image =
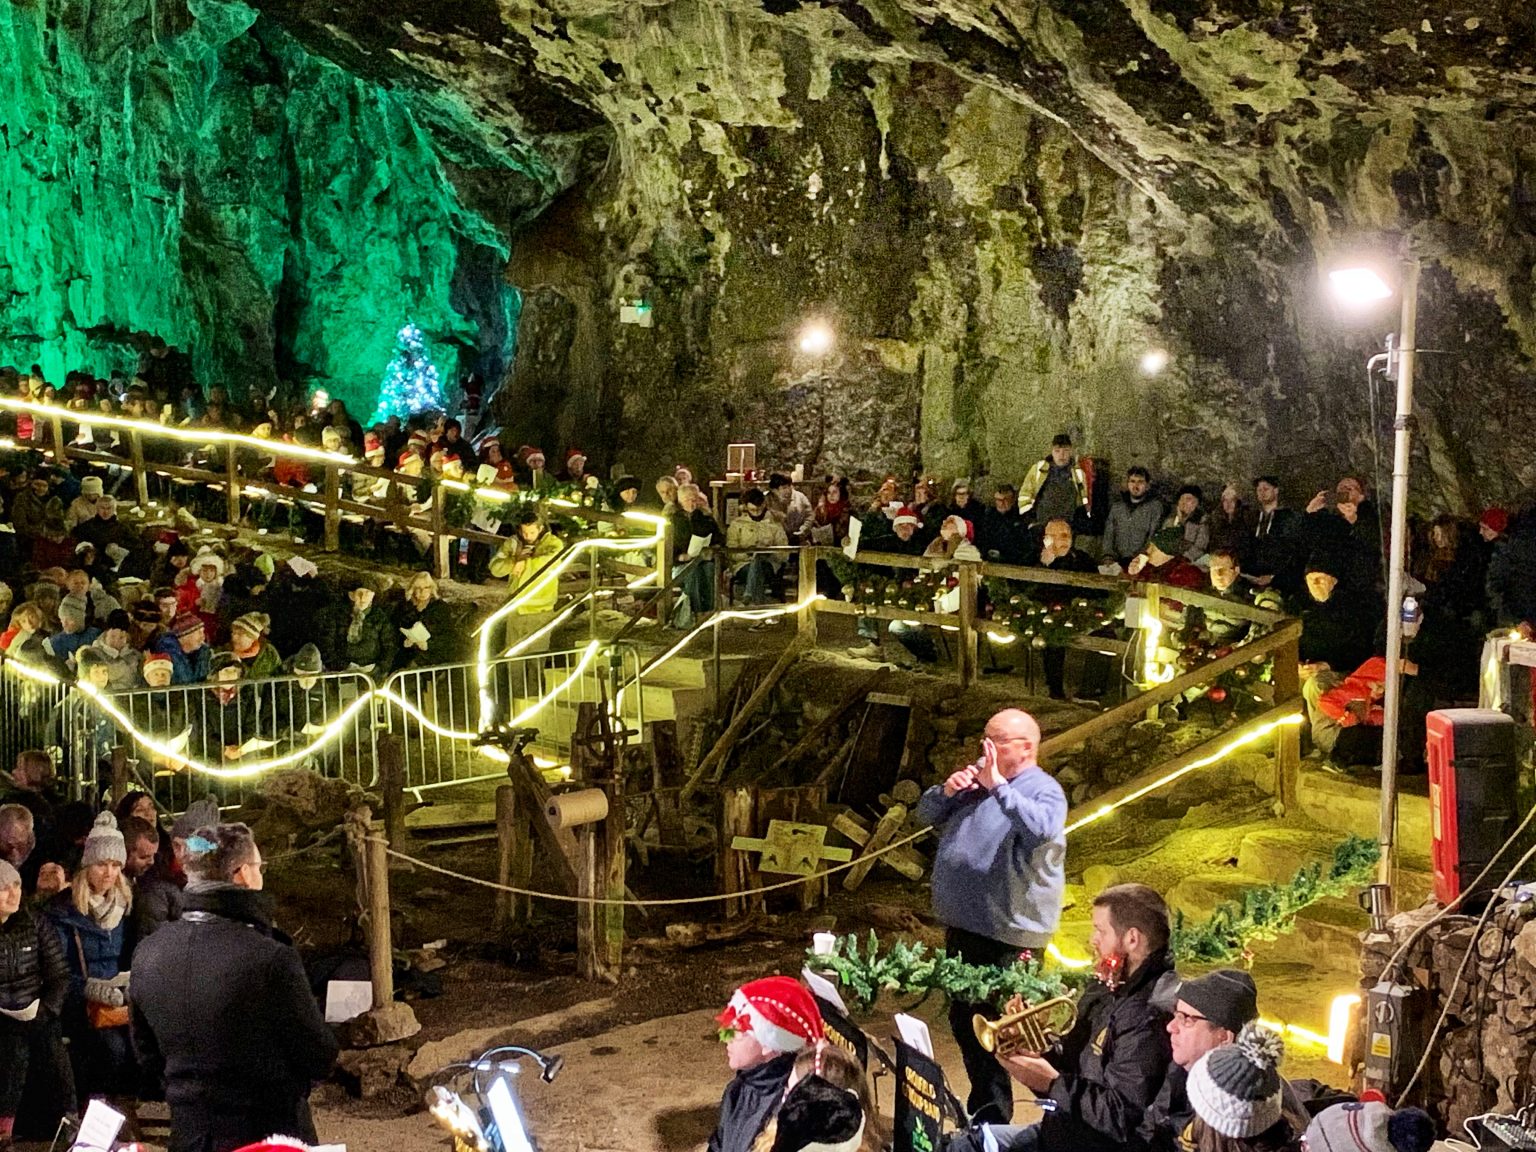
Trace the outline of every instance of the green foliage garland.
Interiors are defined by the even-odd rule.
[[[905,995],[924,995],[937,991],[958,1002],[990,1004],[1000,1010],[1014,994],[1033,1004],[1080,989],[1088,977],[1087,971],[1048,970],[1027,951],[1007,967],[974,965],[918,942],[898,941],[883,951],[873,930],[862,948],[856,934],[839,937],[832,955],[807,954],[806,964],[813,970],[836,975],[847,997],[862,1010],[870,1008],[882,990]],[[1326,872],[1320,863],[1303,866],[1289,883],[1257,887],[1245,893],[1241,901],[1222,904],[1203,924],[1187,925],[1181,912],[1175,914],[1170,945],[1175,962],[1202,964],[1236,960],[1254,940],[1272,939],[1292,927],[1296,914],[1319,899],[1339,895],[1370,880],[1380,856],[1377,843],[1353,835],[1335,848],[1333,859]]]
[[[1078,973],[1044,971],[1041,964],[1025,951],[1016,962],[1006,967],[970,964],[941,950],[931,950],[921,942],[898,941],[882,953],[876,934],[871,931],[861,952],[858,937],[852,934],[839,938],[831,955],[807,954],[807,963],[812,969],[836,975],[845,993],[858,1007],[868,1010],[883,989],[906,995],[924,995],[938,990],[955,1001],[991,1004],[999,1009],[1015,994],[1032,1003],[1062,995],[1083,983]]]
[[[509,499],[480,502],[476,497],[477,485],[469,481],[469,490],[450,489],[444,504],[444,520],[449,529],[460,530],[466,528],[478,512],[499,524],[510,523],[528,504],[537,506],[550,530],[567,540],[587,534],[588,521],[579,514],[582,507],[602,510],[607,502],[603,489],[589,489],[569,482],[548,481],[536,490],[523,489],[507,494]],[[557,500],[576,506],[568,508],[551,502]]]
[[[1115,624],[1124,607],[1124,593],[1113,593],[1065,598],[1066,588],[1036,587],[1023,582],[991,578],[986,582],[991,618],[994,622],[1006,625],[1011,633],[1039,649],[1051,646],[1064,646],[1076,638]]]
[[[1300,869],[1289,883],[1263,886],[1246,891],[1241,900],[1221,904],[1204,923],[1187,925],[1182,914],[1176,912],[1172,929],[1172,950],[1176,962],[1208,963],[1229,961],[1242,955],[1251,941],[1272,939],[1292,928],[1296,914],[1318,900],[1342,894],[1370,880],[1379,859],[1378,843],[1354,835],[1336,847],[1332,862],[1325,871],[1321,864],[1313,863]]]

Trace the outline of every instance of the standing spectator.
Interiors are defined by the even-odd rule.
[[[1295,511],[1280,504],[1280,484],[1274,475],[1262,475],[1253,481],[1257,508],[1254,518],[1252,536],[1242,557],[1243,566],[1249,580],[1260,587],[1274,586],[1287,597],[1299,591],[1303,566],[1306,560],[1301,518]]]
[[[55,769],[49,753],[39,749],[28,749],[18,754],[11,773],[11,785],[2,799],[7,804],[20,804],[32,814],[36,832],[40,838],[52,829],[56,811],[64,800],[57,790]]]
[[[565,547],[561,538],[550,530],[533,507],[525,506],[517,515],[513,537],[492,556],[489,567],[491,575],[508,578],[509,597],[521,600],[518,606],[505,621],[505,641],[514,643],[538,631],[554,617],[554,607],[558,599],[558,576],[552,563]],[[527,647],[525,651],[548,651],[551,633],[547,632]]]
[[[1174,508],[1164,521],[1164,527],[1179,528],[1182,533],[1182,543],[1176,553],[1191,563],[1199,563],[1209,551],[1210,532],[1203,507],[1203,493],[1199,486],[1191,484],[1179,488]]]
[[[813,507],[805,494],[796,489],[790,477],[783,473],[774,473],[769,477],[768,504],[771,513],[781,521],[790,541],[797,541],[813,515]]]
[[[61,1116],[76,1109],[73,1078],[60,1024],[70,983],[63,950],[53,925],[25,903],[20,873],[10,862],[0,861],[0,1147],[11,1148],[19,1111],[25,1105],[34,1130],[23,1134],[39,1141],[53,1136]]]
[[[682,589],[673,618],[673,627],[690,628],[695,618],[715,611],[716,581],[716,564],[710,550],[725,544],[725,538],[708,507],[708,501],[697,484],[680,484],[678,491],[679,509],[687,518],[687,525],[674,540],[679,563],[688,564],[691,539],[702,538],[706,541],[696,561],[683,578]]]
[[[458,651],[457,634],[451,609],[440,597],[436,580],[426,571],[415,573],[406,587],[405,598],[396,618],[398,645],[395,661],[396,667],[422,667],[453,663]]]
[[[239,658],[244,670],[244,679],[264,679],[282,674],[282,656],[266,637],[271,625],[271,618],[265,613],[252,611],[239,616],[230,625],[230,651]]]
[[[1230,483],[1223,488],[1218,503],[1207,518],[1209,534],[1208,548],[1211,553],[1221,549],[1229,550],[1239,555],[1248,545],[1253,535],[1254,517],[1251,507],[1242,500],[1239,491]]]
[[[1528,639],[1536,623],[1536,514],[1525,513],[1505,523],[1506,531],[1495,536],[1486,575],[1486,594],[1493,625],[1502,628],[1516,628]]]
[[[86,839],[81,862],[68,887],[45,906],[62,943],[71,980],[63,1020],[82,1109],[91,1095],[132,1093],[135,1087],[126,1006],[127,971],[120,968],[132,898],[131,889],[121,873],[127,856],[124,841],[110,812],[100,814]]]
[[[273,927],[271,901],[263,892],[263,859],[245,824],[202,827],[188,840],[187,881],[182,918],[162,928],[138,947],[132,993],[135,1046],[147,1071],[162,1076],[171,1113],[169,1152],[227,1152],[275,1134],[319,1143],[307,1101],[312,1084],[328,1075],[338,1053],[337,1041],[319,1009],[296,951]]]
[[[1017,507],[1017,491],[1012,484],[999,483],[994,491],[993,506],[982,513],[977,525],[977,546],[987,560],[1008,565],[1023,565],[1029,563],[1030,543],[1027,523]]]
[[[1069,434],[1062,433],[1054,436],[1049,454],[1034,464],[1020,485],[1019,500],[1022,514],[1035,524],[1044,524],[1056,519],[1062,519],[1080,527],[1089,512],[1093,481],[1086,467],[1074,458],[1073,443]]]
[[[1066,800],[1060,785],[1038,764],[1039,726],[1029,714],[1009,708],[989,719],[979,758],[924,793],[918,809],[918,821],[940,830],[932,874],[934,914],[946,927],[945,951],[969,963],[991,965],[1011,963],[1022,949],[1044,950],[1059,924],[1064,886]],[[954,1000],[948,1014],[971,1084],[966,1108],[975,1123],[1006,1124],[1012,1116],[1013,1094],[1008,1072],[975,1036],[971,1017],[985,1006]]]
[[[119,819],[119,825],[124,837],[126,852],[124,875],[130,883],[133,893],[130,927],[124,948],[124,966],[131,966],[131,958],[138,944],[165,924],[177,918],[182,906],[182,889],[173,878],[169,868],[160,858],[161,833],[158,826],[130,814]]]
[[[380,682],[392,671],[397,635],[385,607],[377,603],[375,590],[364,577],[353,577],[344,584],[345,599],[326,608],[320,615],[318,640],[327,668],[333,671],[359,671],[374,675]]]
[[[198,615],[188,612],[177,615],[169,633],[161,639],[156,651],[170,658],[173,668],[172,683],[177,685],[199,683],[207,679],[212,658],[212,649],[207,643],[203,620]]]
[[[1150,493],[1151,475],[1145,467],[1136,464],[1127,470],[1125,490],[1111,503],[1102,539],[1104,556],[1121,568],[1145,548],[1163,520],[1162,502]]]
[[[1096,571],[1096,566],[1091,558],[1076,547],[1071,522],[1065,517],[1057,517],[1044,524],[1042,547],[1038,559],[1038,566],[1061,572],[1091,573]],[[1054,699],[1066,699],[1064,676],[1067,650],[1064,645],[1046,645],[1042,661],[1049,695]],[[1096,658],[1094,654],[1085,654],[1085,660]],[[1096,685],[1104,677],[1092,677]]]
[[[437,444],[447,452],[457,455],[465,472],[472,474],[479,468],[480,458],[468,440],[464,438],[460,420],[450,418],[444,423],[443,434]]]
[[[89,647],[99,658],[108,671],[107,692],[128,691],[140,685],[139,667],[140,652],[131,645],[133,621],[126,611],[118,609],[106,615],[103,631]]]

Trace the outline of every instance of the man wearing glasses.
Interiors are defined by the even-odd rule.
[[[1195,1113],[1185,1091],[1188,1071],[1207,1052],[1234,1041],[1242,1026],[1258,1019],[1257,994],[1253,979],[1246,971],[1221,969],[1178,985],[1173,1015],[1166,1028],[1171,1039],[1172,1062],[1157,1097],[1148,1110],[1138,1135],[1153,1152],[1193,1152],[1189,1134]]]
[[[935,828],[940,836],[932,873],[932,907],[937,918],[947,926],[945,951],[975,965],[1009,965],[1024,951],[1041,952],[1051,940],[1060,919],[1064,888],[1066,798],[1060,785],[1035,760],[1041,734],[1034,718],[1019,709],[1006,709],[987,722],[979,758],[924,793],[917,810],[918,821]],[[954,1000],[948,1015],[963,1057],[970,1086],[967,1108],[975,1123],[1006,1124],[1012,1117],[1013,1091],[1009,1072],[977,1041],[971,1021],[976,1012],[993,1013],[992,1007]]]

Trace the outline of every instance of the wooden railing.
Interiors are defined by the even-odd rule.
[[[432,479],[430,499],[422,512],[406,494],[420,487],[422,478],[371,465],[347,455],[220,430],[173,427],[0,397],[0,409],[27,412],[45,424],[50,436],[47,447],[32,443],[47,455],[104,467],[129,467],[134,477],[134,499],[141,509],[150,505],[149,475],[153,474],[225,492],[225,521],[232,526],[242,521],[242,497],[257,494],[314,510],[323,520],[322,549],[328,552],[340,551],[342,518],[350,514],[404,531],[418,531],[429,535],[434,574],[441,580],[450,576],[452,551],[460,539],[500,548],[508,537],[447,523],[447,504],[461,494],[489,504],[506,501],[507,494],[452,480]],[[279,459],[300,460],[319,474],[314,493],[259,475]],[[66,435],[66,427],[83,425],[116,433],[127,448],[127,457],[76,444]],[[213,468],[147,458],[145,451],[146,443],[174,447],[179,458],[191,450],[210,449],[223,460]],[[634,529],[621,514],[558,500],[549,502],[569,514],[592,523]],[[378,503],[353,499],[341,494],[353,476],[388,482],[384,496]],[[657,568],[664,578],[667,547],[657,549]],[[590,554],[588,580],[596,580],[597,553]]]

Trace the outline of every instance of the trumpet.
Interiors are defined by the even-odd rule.
[[[973,1029],[978,1040],[985,1050],[1004,1057],[1022,1054],[1039,1055],[1072,1029],[1077,1019],[1076,1003],[1069,997],[1061,996],[1012,1012],[994,1021],[980,1014],[973,1016]]]

